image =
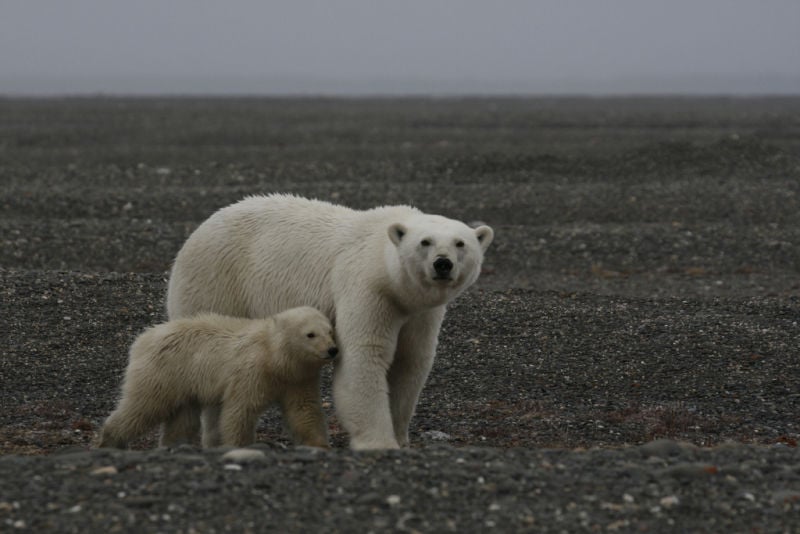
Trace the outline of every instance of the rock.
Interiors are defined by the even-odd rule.
[[[95,476],[102,475],[114,475],[118,473],[118,469],[112,465],[110,466],[105,466],[99,467],[91,471],[90,474]]]
[[[387,496],[386,503],[393,507],[399,505],[401,501],[402,500],[400,496],[395,494],[394,494]]]
[[[421,436],[423,439],[431,441],[448,441],[452,440],[452,436],[444,432],[436,430],[431,430],[422,433]]]
[[[266,460],[266,456],[262,451],[244,448],[239,448],[237,449],[233,449],[222,455],[222,460],[226,462],[232,462],[238,464],[243,464],[257,462]]]
[[[660,475],[674,478],[682,480],[701,478],[716,474],[719,470],[716,466],[704,463],[694,463],[684,462],[673,465],[661,470]]]
[[[640,446],[639,449],[644,455],[649,456],[664,457],[675,456],[683,454],[686,450],[682,444],[676,441],[667,439],[659,439],[647,443]]]
[[[671,508],[674,506],[678,505],[680,501],[678,497],[674,495],[670,495],[660,499],[659,503],[662,508],[667,509]]]

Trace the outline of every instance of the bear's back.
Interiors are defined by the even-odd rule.
[[[259,235],[278,228],[286,239],[299,244],[307,244],[309,240],[324,242],[337,242],[341,240],[363,240],[365,236],[379,231],[382,239],[385,228],[391,223],[404,220],[410,216],[420,214],[419,210],[405,205],[379,207],[366,210],[357,210],[324,201],[283,194],[249,196],[241,201],[220,210],[209,221],[220,215],[220,223],[235,231],[236,236],[248,236]],[[295,235],[292,230],[298,230],[300,235]]]
[[[140,335],[131,347],[128,374],[138,380],[149,380],[156,379],[170,387],[212,402],[221,395],[234,376],[249,376],[267,366],[269,355],[276,350],[273,341],[275,334],[270,319],[254,320],[207,313],[188,318],[174,320],[151,327]]]
[[[177,256],[169,282],[168,297],[168,310],[170,318],[185,317],[199,312],[210,311],[244,317],[264,317],[298,305],[313,305],[332,318],[334,313],[331,283],[331,274],[337,264],[348,266],[359,279],[358,268],[383,269],[383,245],[388,242],[387,230],[389,225],[420,213],[417,209],[406,206],[389,206],[360,211],[322,201],[288,195],[277,194],[265,196],[252,196],[217,211],[192,234]]]
[[[138,336],[131,347],[131,359],[147,360],[152,364],[165,366],[175,362],[205,357],[216,353],[227,354],[237,341],[256,332],[265,329],[266,320],[255,320],[210,313],[203,313],[192,317],[173,320],[150,327]]]

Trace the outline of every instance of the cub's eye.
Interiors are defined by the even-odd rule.
[[[307,338],[314,338],[315,336],[316,335],[312,332],[307,334]]]
[[[428,239],[423,239],[420,244],[424,247],[426,247],[430,246],[431,243],[430,242]]]
[[[457,241],[456,243],[456,247],[461,248],[463,248],[465,244],[463,241]]]

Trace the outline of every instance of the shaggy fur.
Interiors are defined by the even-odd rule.
[[[169,282],[167,305],[171,320],[207,311],[257,319],[294,305],[313,305],[335,321],[342,354],[334,370],[333,395],[338,418],[350,435],[351,448],[393,448],[408,445],[408,425],[433,362],[440,326],[448,303],[478,279],[484,253],[494,237],[488,225],[473,229],[460,222],[404,206],[383,207],[362,211],[286,195],[254,196],[218,211],[194,231],[177,255]],[[173,423],[169,433],[186,438],[197,433],[192,417]],[[450,268],[446,275],[436,269],[437,260],[448,260]]]
[[[319,447],[328,447],[327,428],[321,405],[319,385],[320,368],[337,354],[329,319],[313,308],[298,307],[265,319],[253,320],[210,314],[172,321],[150,328],[140,335],[132,345],[120,402],[103,426],[98,446],[125,448],[128,442],[160,424],[185,415],[187,409],[198,418],[202,409],[204,417],[203,445],[207,447],[222,445],[241,446],[254,442],[257,420],[270,403],[279,403],[295,443]],[[162,443],[170,445],[176,442],[169,436],[162,436]]]

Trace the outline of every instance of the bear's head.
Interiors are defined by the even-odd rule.
[[[338,354],[338,350],[334,337],[333,327],[330,320],[316,308],[305,306],[288,309],[274,317],[281,331],[284,345],[296,360],[300,362],[319,365],[333,361]]]
[[[394,262],[400,263],[389,267],[392,278],[396,279],[399,273],[402,277],[402,290],[407,292],[411,298],[425,300],[419,304],[435,306],[446,303],[475,282],[479,276],[484,254],[493,239],[493,230],[488,226],[480,226],[474,229],[459,221],[436,215],[420,215],[401,222],[391,224],[388,228],[388,236],[397,251]]]

